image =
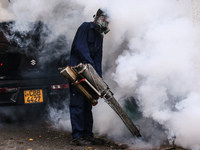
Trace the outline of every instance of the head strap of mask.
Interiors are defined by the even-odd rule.
[[[111,30],[108,28],[108,23],[110,22],[106,22],[102,23],[100,21],[101,17],[106,17],[107,19],[107,15],[100,9],[99,8],[96,14],[96,17],[95,15],[93,16],[95,20],[95,30],[98,32],[106,34]]]

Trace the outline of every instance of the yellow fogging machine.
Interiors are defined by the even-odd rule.
[[[85,64],[81,63],[78,65],[73,67],[69,66],[68,66],[61,70],[61,74],[64,78],[66,80],[74,86],[92,105],[96,105],[97,104],[100,97],[104,99],[107,104],[115,111],[127,127],[132,134],[132,135],[137,137],[141,137],[140,133],[136,126],[133,123],[126,113],[121,107],[118,102],[113,96],[113,94],[110,90],[108,86],[97,73],[94,69],[90,64]]]

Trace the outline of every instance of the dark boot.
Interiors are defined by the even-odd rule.
[[[79,146],[89,146],[93,145],[91,141],[89,141],[82,137],[78,137],[80,138],[73,139],[70,144],[72,145]]]
[[[104,140],[99,139],[89,136],[83,138],[85,139],[85,140],[92,143],[92,145],[103,145],[105,143]]]

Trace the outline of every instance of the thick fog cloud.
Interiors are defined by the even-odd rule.
[[[13,19],[13,15],[9,12],[8,7],[9,7],[9,3],[8,0],[1,0],[0,3],[0,21],[6,21],[12,19]]]
[[[175,143],[186,148],[195,148],[199,149],[199,141],[190,139],[199,139],[200,131],[196,125],[200,120],[200,111],[198,110],[199,98],[199,34],[199,26],[194,24],[191,15],[190,5],[186,5],[186,3],[178,1],[165,1],[154,3],[156,1],[148,1],[150,4],[142,10],[138,7],[142,12],[146,12],[146,17],[140,17],[141,20],[137,20],[133,18],[137,25],[132,21],[128,22],[130,27],[125,28],[128,30],[127,36],[128,44],[126,49],[119,56],[116,61],[117,66],[113,78],[119,85],[118,90],[122,92],[125,95],[132,95],[135,97],[144,117],[150,118],[162,125],[167,133],[169,139],[176,137]],[[142,13],[136,13],[141,15]]]

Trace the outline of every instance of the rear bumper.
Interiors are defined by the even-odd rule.
[[[0,106],[3,105],[22,105],[27,104],[25,105],[34,104],[45,103],[51,100],[54,101],[60,101],[64,99],[68,94],[68,90],[66,85],[64,89],[55,89],[55,90],[51,88],[52,85],[67,84],[69,84],[67,82],[62,79],[58,79],[51,78],[47,79],[41,79],[15,80],[5,80],[0,82],[0,88],[13,88],[13,87],[17,88],[17,91],[13,92],[0,92]],[[25,95],[24,91],[31,90],[38,90],[38,89],[42,91],[43,98],[42,101],[36,102],[38,101],[28,103],[26,102],[25,101]],[[34,95],[32,97],[34,100]]]

